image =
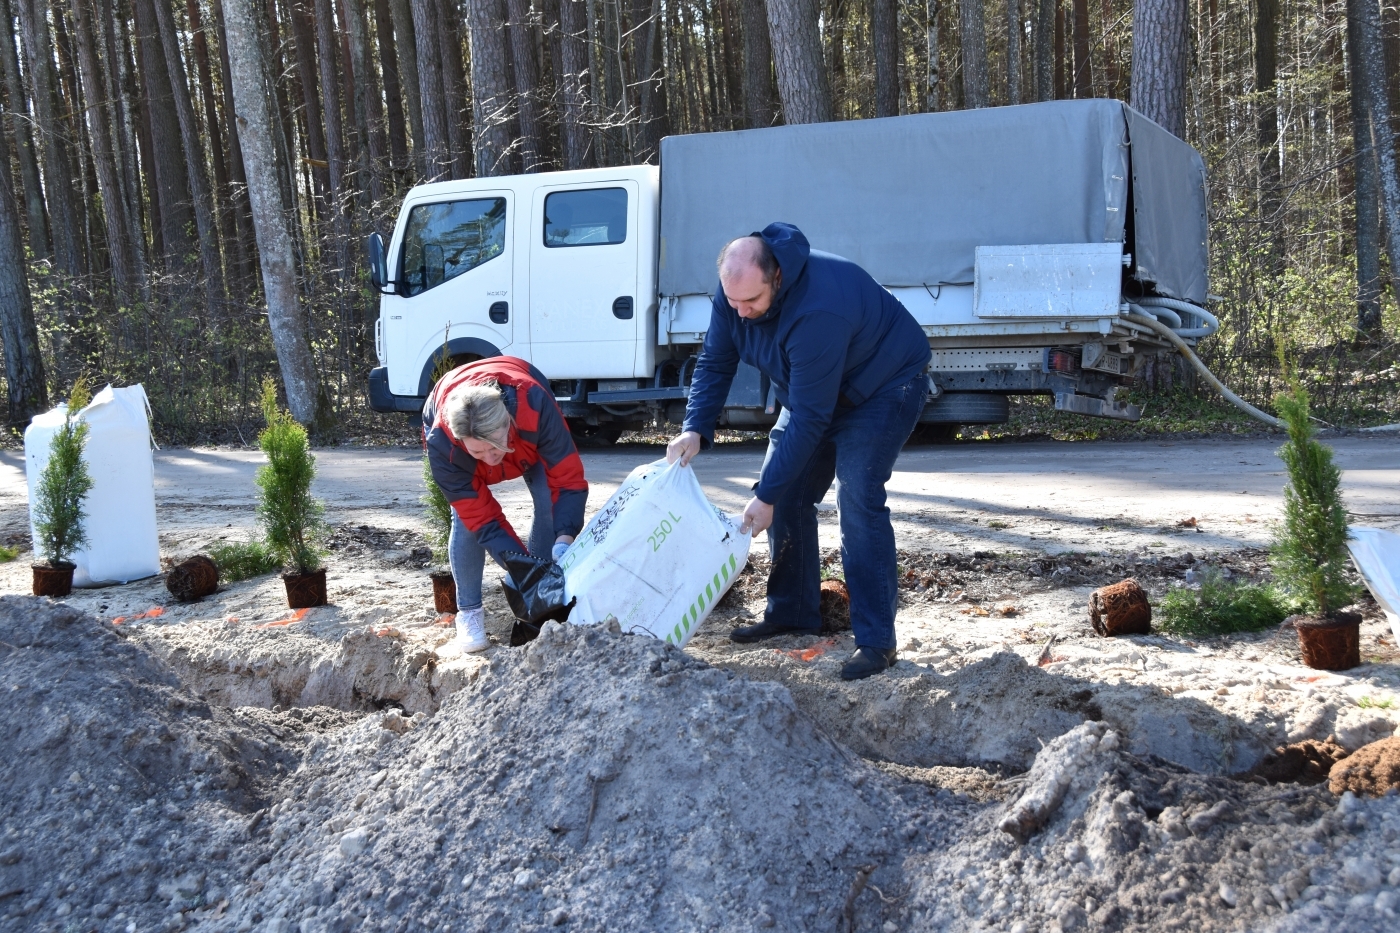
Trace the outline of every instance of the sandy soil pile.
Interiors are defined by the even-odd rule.
[[[293,755],[266,727],[212,710],[182,688],[170,672],[144,652],[82,613],[35,599],[0,596],[0,692],[7,704],[0,740],[0,924],[9,929],[36,928],[138,930],[160,929],[181,911],[220,903],[248,859],[244,827]]]

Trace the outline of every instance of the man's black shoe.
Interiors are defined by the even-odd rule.
[[[730,634],[730,639],[737,643],[751,643],[785,634],[808,635],[820,634],[820,628],[814,629],[795,627],[771,620],[765,620],[759,623],[734,629]]]
[[[884,650],[860,646],[842,668],[840,677],[844,680],[858,680],[882,672],[895,663],[897,655],[895,648]]]

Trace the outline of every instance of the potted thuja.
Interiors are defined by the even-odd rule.
[[[68,404],[63,425],[52,438],[47,462],[40,475],[34,506],[35,550],[42,560],[33,564],[33,593],[37,596],[64,597],[71,592],[75,566],[70,559],[74,552],[87,542],[83,504],[93,484],[84,457],[89,426],[77,417],[91,398],[84,378],[75,382]]]
[[[452,507],[433,478],[429,461],[425,454],[422,462],[423,476],[426,491],[421,500],[425,506],[424,517],[427,528],[426,536],[432,552],[432,569],[429,574],[432,582],[435,610],[439,613],[457,613],[457,608],[455,580],[447,564],[452,520]]]
[[[1289,439],[1279,452],[1290,478],[1284,492],[1284,514],[1271,547],[1270,560],[1277,582],[1305,613],[1293,618],[1305,664],[1316,669],[1343,670],[1359,665],[1359,614],[1340,610],[1352,601],[1355,589],[1346,578],[1348,523],[1340,492],[1340,471],[1333,462],[1331,449],[1318,442],[1310,419],[1308,395],[1295,378],[1291,390],[1276,397],[1276,407],[1288,431]]]
[[[315,474],[315,459],[310,451],[306,430],[277,404],[276,384],[269,378],[263,384],[262,407],[267,426],[259,435],[258,442],[269,462],[257,470],[256,481],[260,490],[257,517],[268,552],[282,565],[289,607],[295,609],[324,605],[327,601],[325,570],[321,563],[325,533],[322,503],[312,497],[311,487]]]

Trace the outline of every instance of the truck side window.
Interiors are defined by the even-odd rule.
[[[584,190],[555,192],[546,196],[544,211],[544,245],[549,248],[617,244],[623,243],[627,236],[627,191],[623,188],[602,188]]]
[[[403,240],[400,293],[412,297],[466,272],[502,254],[504,250],[506,226],[506,200],[502,198],[485,198],[420,205],[411,209]]]

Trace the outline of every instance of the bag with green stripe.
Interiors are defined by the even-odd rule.
[[[685,645],[745,566],[752,536],[740,533],[738,518],[727,516],[707,500],[692,468],[659,460],[636,468],[575,540],[559,563],[565,576],[565,599],[577,599],[568,621],[574,624],[596,624],[613,615],[625,632],[646,632],[680,647]]]

